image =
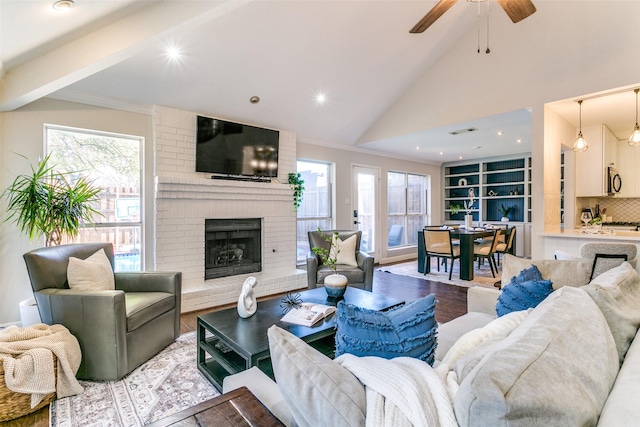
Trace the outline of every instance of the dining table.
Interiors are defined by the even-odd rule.
[[[459,227],[450,230],[451,237],[460,241],[460,280],[472,281],[474,277],[474,241],[479,238],[494,236],[495,229],[476,228],[470,229]],[[423,230],[418,232],[418,272],[423,273],[428,272],[429,266],[427,267],[425,257],[426,253]]]

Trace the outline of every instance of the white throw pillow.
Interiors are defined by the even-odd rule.
[[[115,290],[115,284],[113,271],[110,262],[103,249],[101,249],[84,260],[74,257],[70,257],[67,272],[69,287],[76,290]]]
[[[365,426],[366,400],[364,387],[351,372],[289,332],[274,325],[269,328],[267,332],[272,364],[276,382],[298,425],[303,426]]]
[[[356,259],[356,253],[357,235],[354,234],[345,240],[344,241],[337,236],[336,235],[332,236],[332,243],[338,248],[337,260],[336,264],[341,264],[356,267],[358,266]]]

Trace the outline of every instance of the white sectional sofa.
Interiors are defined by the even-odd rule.
[[[468,314],[439,326],[436,368],[432,370],[442,383],[431,389],[431,397],[420,400],[422,407],[405,408],[402,416],[414,421],[417,411],[423,411],[443,425],[478,426],[545,426],[594,425],[612,427],[640,425],[640,406],[636,403],[640,390],[640,340],[634,340],[640,321],[640,276],[627,262],[588,282],[592,264],[591,260],[526,260],[506,255],[503,266],[503,284],[521,270],[535,263],[544,278],[553,281],[555,291],[534,309],[509,314],[496,319],[495,309],[500,290],[475,286],[468,290]],[[363,425],[371,422],[368,392],[349,372],[352,360],[335,361],[319,358],[309,346],[283,335],[280,331],[270,331],[270,337],[277,341],[272,348],[276,376],[283,389],[256,368],[225,378],[224,392],[245,385],[286,425]],[[437,405],[443,394],[449,396],[450,410]],[[381,376],[393,362],[386,360],[377,365]],[[402,424],[398,421],[377,420],[372,425]],[[411,398],[404,390],[400,404]],[[421,368],[414,375],[432,374]],[[293,378],[286,378],[297,369],[300,376]]]

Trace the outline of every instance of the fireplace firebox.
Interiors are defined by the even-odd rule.
[[[261,271],[261,218],[249,218],[247,219],[205,219],[205,279],[212,279]]]

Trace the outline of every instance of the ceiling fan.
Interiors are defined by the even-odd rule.
[[[507,14],[514,24],[528,17],[537,11],[531,0],[496,0]],[[459,0],[441,0],[408,32],[413,33],[422,33]],[[489,1],[487,0],[466,0],[469,1]]]

